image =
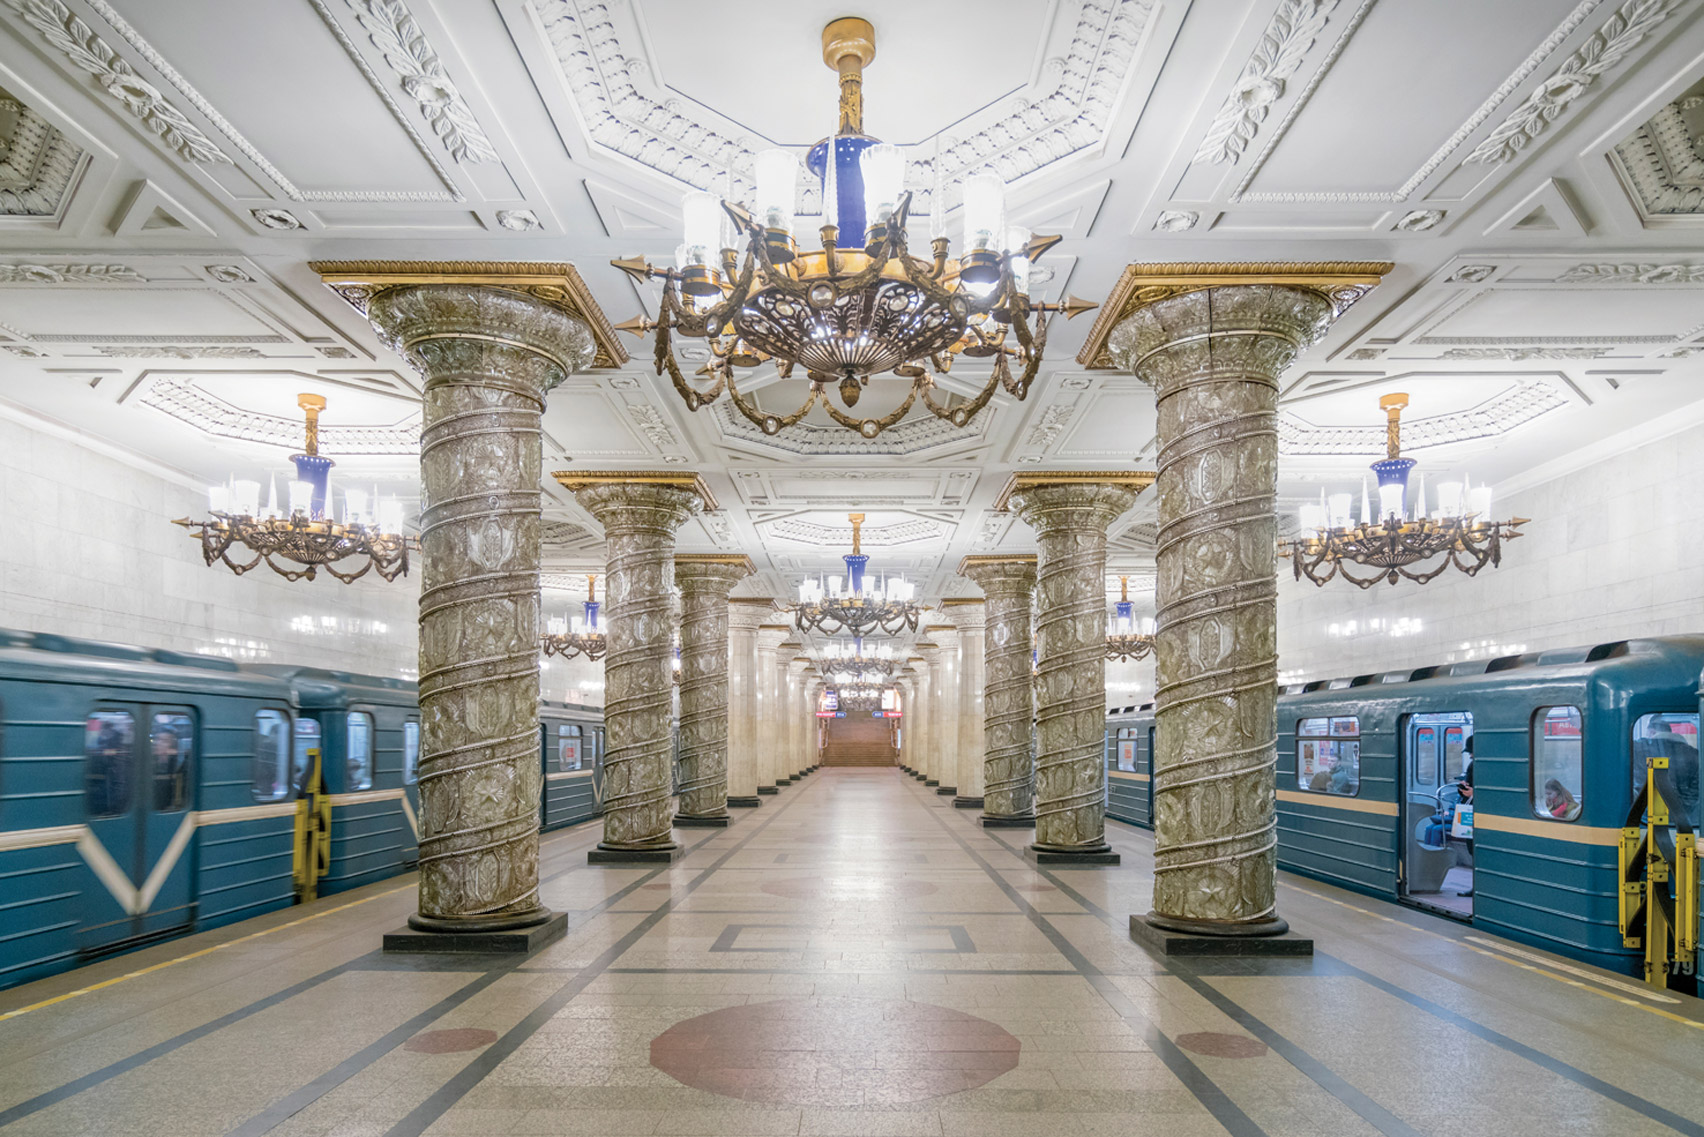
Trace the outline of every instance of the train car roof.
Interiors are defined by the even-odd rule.
[[[553,700],[540,699],[540,713],[562,716],[571,716],[603,720],[604,714],[602,707],[592,707]]]
[[[59,634],[0,629],[0,678],[33,681],[54,681],[113,687],[131,686],[219,694],[239,694],[288,700],[289,687],[272,677],[248,673],[230,660],[221,657],[66,636]]]
[[[1322,691],[1332,692],[1368,686],[1390,686],[1516,671],[1537,678],[1592,674],[1601,671],[1611,674],[1627,662],[1666,663],[1698,671],[1704,664],[1704,634],[1629,639],[1586,645],[1364,675],[1314,681],[1282,687],[1283,694],[1304,694]]]
[[[304,709],[327,710],[345,709],[357,703],[403,704],[413,705],[418,699],[418,684],[413,681],[298,665],[250,664],[243,669],[278,678],[288,684]]]

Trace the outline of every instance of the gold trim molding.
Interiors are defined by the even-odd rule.
[[[364,316],[373,296],[390,289],[415,285],[449,283],[494,287],[527,294],[587,324],[596,346],[593,368],[613,368],[625,364],[630,358],[618,339],[616,332],[573,265],[565,262],[312,261],[308,266],[320,275],[322,281]]]
[[[756,606],[760,605],[768,607],[772,610],[779,610],[775,604],[773,598],[765,597],[729,597],[729,603]]]
[[[1222,286],[1265,284],[1284,285],[1316,292],[1332,304],[1335,319],[1374,287],[1395,267],[1392,262],[1257,262],[1223,263],[1200,262],[1128,264],[1104,302],[1077,358],[1079,364],[1092,370],[1113,370],[1118,368],[1106,349],[1114,328],[1143,307],[1175,296]]]
[[[699,494],[707,511],[719,510],[719,503],[701,475],[690,471],[634,471],[556,471],[551,475],[556,481],[571,492],[599,485],[649,484],[670,486]]]
[[[946,598],[941,601],[940,607],[944,608],[977,605],[984,605],[986,602],[985,598],[974,598],[961,597],[957,598]]]
[[[1021,491],[1046,486],[1082,486],[1105,485],[1129,489],[1138,494],[1156,482],[1157,474],[1151,471],[1131,471],[1092,470],[1088,471],[1026,471],[1012,474],[992,507],[997,512],[1007,512],[1011,496]],[[1017,558],[995,557],[993,561]],[[978,563],[967,557],[965,563]]]
[[[980,555],[967,555],[962,558],[956,571],[958,575],[968,576],[965,570],[969,567],[985,565],[1013,563],[1034,566],[1038,565],[1038,554],[982,554]]]

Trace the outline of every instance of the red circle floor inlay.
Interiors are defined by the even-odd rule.
[[[1241,1035],[1218,1032],[1197,1032],[1183,1034],[1176,1037],[1175,1041],[1180,1047],[1205,1056],[1227,1058],[1253,1058],[1265,1055],[1268,1049],[1264,1043],[1256,1039]]]
[[[494,1031],[476,1028],[456,1028],[424,1032],[409,1039],[404,1045],[405,1050],[419,1053],[440,1054],[475,1050],[489,1045],[497,1040],[498,1036]]]
[[[687,1086],[750,1101],[840,1107],[916,1102],[975,1088],[1017,1067],[1021,1042],[995,1023],[949,1008],[901,1000],[823,997],[786,999],[722,1009],[679,1022],[651,1041],[651,1064]]]
[[[938,891],[938,885],[929,882],[904,878],[886,879],[869,876],[826,874],[820,877],[795,877],[766,881],[759,886],[761,890],[772,895],[799,900],[830,899],[838,902],[879,901],[927,896]]]

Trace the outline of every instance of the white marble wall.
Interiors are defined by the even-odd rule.
[[[1704,484],[1704,449],[1689,432],[1654,440],[1529,489],[1499,495],[1493,511],[1498,518],[1529,517],[1523,537],[1505,546],[1503,565],[1470,578],[1452,569],[1428,585],[1379,585],[1365,592],[1336,580],[1323,588],[1292,579],[1288,562],[1280,560],[1278,633],[1282,682],[1352,675],[1653,635],[1704,631],[1704,571],[1700,571],[1699,485]]]
[[[416,676],[418,575],[389,583],[371,578],[347,586],[331,578],[288,583],[263,565],[238,578],[225,567],[207,568],[193,536],[170,520],[206,514],[205,494],[80,444],[6,418],[0,422],[0,626],[219,655],[242,662],[297,663],[407,678]]]

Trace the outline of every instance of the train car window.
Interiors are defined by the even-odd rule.
[[[403,724],[403,779],[405,784],[416,784],[418,780],[418,767],[420,740],[420,725],[417,720],[409,719]]]
[[[1117,769],[1126,772],[1134,772],[1136,768],[1136,736],[1137,732],[1135,728],[1123,728],[1118,731],[1117,752]]]
[[[153,715],[150,730],[150,756],[154,793],[154,811],[162,813],[180,812],[188,807],[189,771],[193,765],[193,722],[189,714],[178,712],[158,712]]]
[[[347,789],[351,791],[371,789],[373,783],[372,759],[373,723],[372,716],[365,712],[350,712],[346,719],[346,757]]]
[[[1583,757],[1581,711],[1573,706],[1540,707],[1533,715],[1531,799],[1534,816],[1548,820],[1573,821],[1579,817],[1582,809]]]
[[[135,720],[129,711],[106,710],[93,712],[87,715],[85,733],[85,798],[87,814],[92,818],[120,816],[128,812],[131,806],[135,755]]]
[[[1472,715],[1468,712],[1427,712],[1408,715],[1408,778],[1410,786],[1429,791],[1459,781],[1463,772],[1465,740],[1472,734]]]
[[[1632,778],[1635,795],[1642,793],[1646,784],[1648,759],[1654,757],[1667,758],[1679,801],[1670,804],[1671,822],[1683,811],[1695,832],[1704,821],[1700,811],[1700,716],[1695,713],[1660,713],[1641,716],[1634,724],[1632,753],[1633,763]]]
[[[270,802],[282,800],[291,794],[290,769],[289,724],[288,717],[281,711],[265,709],[256,712],[251,779],[251,788],[254,799],[261,802]]]
[[[1428,725],[1415,727],[1414,737],[1412,783],[1418,786],[1434,787],[1438,784],[1441,741],[1436,727]]]
[[[309,751],[321,747],[321,731],[319,721],[304,717],[297,719],[295,728],[290,781],[291,790],[298,793],[304,790],[311,770]]]
[[[1299,719],[1296,727],[1297,747],[1296,772],[1297,788],[1304,791],[1352,796],[1359,793],[1359,732],[1358,717]]]
[[[557,727],[557,742],[558,772],[582,769],[583,764],[581,730],[578,725],[564,724]]]

